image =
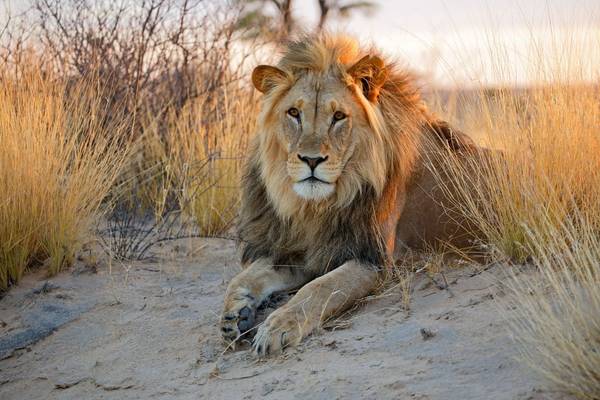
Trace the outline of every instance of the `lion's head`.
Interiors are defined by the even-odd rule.
[[[291,43],[277,66],[260,65],[253,71],[252,80],[255,87],[264,94],[259,124],[258,146],[259,168],[268,193],[280,216],[288,217],[309,206],[314,209],[346,206],[368,184],[377,192],[381,193],[390,174],[399,172],[393,169],[403,168],[398,161],[410,146],[410,115],[418,113],[420,102],[407,74],[399,74],[379,56],[360,50],[356,42],[346,37],[319,36],[307,38]],[[405,163],[411,162],[411,156],[405,154]]]

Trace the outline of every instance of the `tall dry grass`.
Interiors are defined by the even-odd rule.
[[[0,100],[0,223],[0,291],[19,281],[26,269],[37,264],[46,263],[50,274],[54,274],[72,263],[75,253],[85,239],[87,233],[101,213],[103,200],[113,184],[128,153],[119,141],[108,141],[106,137],[126,136],[126,125],[114,123],[105,125],[102,119],[103,105],[93,85],[83,84],[71,89],[67,97],[65,84],[41,74],[39,70],[32,67],[21,73],[18,79],[8,75],[1,75]]]
[[[146,181],[141,197],[147,199],[154,209],[156,217],[160,218],[169,207],[168,201],[175,202],[178,210],[195,222],[199,234],[208,236],[221,234],[231,226],[237,214],[240,175],[249,139],[254,129],[257,112],[257,104],[251,91],[246,87],[235,84],[225,86],[218,97],[211,94],[195,99],[176,112],[170,112],[166,119],[166,130],[168,135],[161,135],[158,121],[150,116],[144,124],[144,136],[141,142],[145,163],[151,162],[155,166],[148,169],[157,179],[150,177]]]
[[[118,259],[143,259],[153,247],[161,242],[191,237],[230,237],[230,230],[237,215],[241,170],[246,157],[246,148],[255,124],[257,103],[249,87],[238,82],[233,82],[218,89],[194,98],[179,108],[167,109],[164,115],[145,114],[139,116],[138,124],[142,127],[140,136],[133,146],[132,155],[120,178],[121,184],[111,192],[111,197],[116,205],[99,231],[101,240],[109,254]]]
[[[443,110],[468,132],[475,132],[480,142],[499,150],[482,165],[473,166],[460,161],[450,152],[440,155],[454,181],[444,189],[470,222],[484,233],[494,256],[515,263],[529,263],[537,267],[537,272],[528,279],[516,274],[509,284],[518,317],[511,325],[524,362],[558,390],[581,399],[600,399],[600,255],[600,93],[598,85],[598,71],[591,74],[586,65],[586,54],[596,51],[597,47],[575,46],[567,39],[548,48],[534,41],[529,66],[535,84],[525,90],[511,87],[488,90],[481,88],[476,95],[462,101],[460,116],[453,110]],[[496,48],[492,58],[500,70],[507,62],[502,56],[506,49]],[[589,46],[600,44],[600,36],[584,41]],[[503,69],[502,75],[506,78],[507,70]]]
[[[600,237],[592,222],[567,220],[558,226],[553,219],[547,219],[544,231],[529,231],[530,238],[537,248],[538,257],[534,260],[539,272],[529,276],[514,275],[508,284],[511,299],[515,301],[517,318],[508,319],[519,347],[521,360],[555,388],[576,398],[591,400],[600,399],[600,297]]]
[[[541,233],[548,227],[547,219],[551,217],[556,225],[570,218],[574,209],[585,210],[590,223],[600,226],[600,136],[598,129],[600,122],[599,92],[595,85],[553,83],[525,90],[499,89],[491,93],[483,90],[465,106],[468,118],[476,118],[477,127],[466,125],[465,132],[473,130],[484,144],[499,151],[482,165],[475,166],[454,162],[451,154],[446,154],[458,189],[453,195],[460,209],[485,235],[494,248],[513,261],[522,262],[537,254],[539,235],[535,240],[527,233],[532,230]],[[469,171],[479,171],[479,179],[474,182]]]

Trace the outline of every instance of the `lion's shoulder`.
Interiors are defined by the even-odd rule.
[[[478,148],[476,144],[468,135],[452,126],[448,122],[438,119],[434,119],[434,120],[426,122],[423,127],[426,134],[430,135],[440,143],[454,151],[472,151]]]

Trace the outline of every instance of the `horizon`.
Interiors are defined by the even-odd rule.
[[[532,86],[551,80],[598,81],[600,72],[596,66],[600,63],[600,8],[594,0],[580,0],[576,6],[565,0],[498,0],[492,5],[489,1],[463,0],[424,0],[418,3],[378,0],[376,9],[369,13],[356,12],[346,19],[335,19],[328,22],[326,29],[333,32],[342,31],[358,38],[361,43],[377,45],[387,55],[398,60],[423,77],[433,86],[442,88],[489,86]],[[539,77],[536,70],[549,57],[558,59],[573,58],[584,67],[585,76],[570,76],[570,71],[560,71],[565,76]],[[294,2],[293,11],[300,24],[312,29],[318,18],[316,2]],[[7,10],[17,14],[25,10],[32,1],[3,0],[4,7],[0,9],[1,20],[6,20]]]
[[[534,53],[563,58],[568,53],[586,50],[588,76],[579,78],[592,81],[598,79],[598,72],[594,65],[600,65],[600,51],[592,52],[592,48],[600,49],[600,7],[593,0],[581,0],[575,7],[570,1],[552,0],[496,0],[493,5],[486,1],[468,0],[456,0],[451,3],[446,0],[422,0],[421,2],[406,4],[395,1],[378,1],[379,7],[370,15],[356,13],[346,20],[334,22],[327,27],[332,31],[343,30],[357,36],[363,42],[373,42],[391,56],[396,57],[429,79],[432,85],[448,87],[457,86],[493,86],[497,85],[528,86],[540,83],[539,77],[534,77],[535,71],[531,71],[540,60],[533,59]],[[303,20],[315,24],[317,8],[312,2],[301,2],[297,10]],[[565,43],[569,43],[570,48],[557,48]]]

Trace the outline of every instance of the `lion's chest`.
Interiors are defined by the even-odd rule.
[[[274,236],[275,240],[273,247],[276,253],[276,258],[285,261],[285,260],[304,263],[323,247],[327,246],[327,239],[323,233],[325,228],[323,224],[327,222],[316,218],[312,215],[304,215],[300,214],[295,217],[280,223]]]

